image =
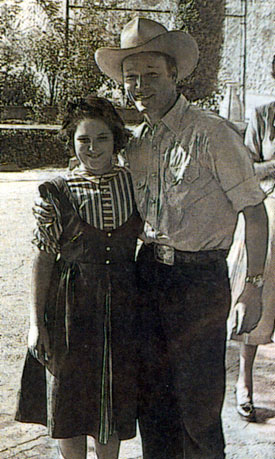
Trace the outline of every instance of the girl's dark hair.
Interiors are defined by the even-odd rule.
[[[114,153],[118,153],[121,149],[125,147],[131,133],[126,129],[123,121],[111,102],[104,98],[99,97],[92,95],[90,95],[85,98],[72,102],[68,102],[67,107],[62,126],[61,132],[65,134],[70,143],[73,145],[73,139],[77,126],[81,120],[89,118],[99,118],[103,120],[113,133],[114,139]]]

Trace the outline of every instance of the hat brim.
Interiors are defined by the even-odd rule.
[[[95,56],[96,63],[102,72],[119,83],[123,83],[122,62],[126,57],[143,52],[160,52],[168,55],[175,59],[177,67],[179,80],[183,79],[190,75],[196,66],[198,61],[199,55],[198,47],[196,42],[191,35],[182,31],[169,31],[169,32],[162,34],[139,46],[130,48],[100,48],[96,51]]]

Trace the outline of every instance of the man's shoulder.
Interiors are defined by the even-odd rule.
[[[216,112],[205,109],[202,108],[195,105],[190,104],[188,112],[186,113],[189,118],[190,118],[190,122],[195,122],[196,125],[204,127],[214,128],[223,124],[227,124],[228,122],[229,121],[222,117],[218,114]]]
[[[271,102],[255,107],[254,111],[256,114],[264,117],[271,113],[272,114],[274,114],[275,112],[275,101],[271,101]]]
[[[237,127],[232,123],[215,112],[208,110],[204,109],[193,104],[190,104],[187,109],[177,121],[178,121],[175,125],[177,130],[177,134],[181,136],[189,133],[191,135],[202,135],[210,138],[216,136],[217,132],[224,132],[231,133],[229,132],[240,134]]]

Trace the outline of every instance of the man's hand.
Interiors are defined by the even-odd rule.
[[[234,325],[233,329],[237,335],[241,335],[243,333],[248,333],[252,331],[257,325],[261,317],[262,311],[262,288],[257,288],[250,284],[246,284],[244,289],[237,302],[234,308]]]
[[[28,348],[33,357],[35,357],[38,361],[44,365],[51,357],[50,345],[48,332],[45,325],[32,325],[29,330],[28,339]]]

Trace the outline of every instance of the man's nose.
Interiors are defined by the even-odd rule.
[[[142,75],[138,75],[140,76],[137,76],[136,81],[136,88],[138,89],[142,89],[144,86],[145,80],[144,82],[144,77]]]

